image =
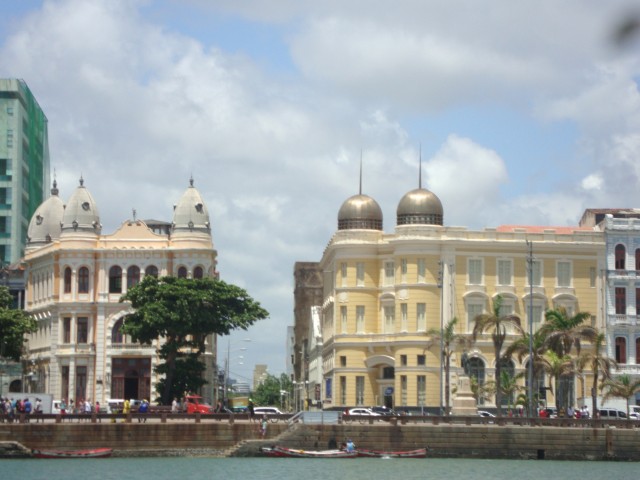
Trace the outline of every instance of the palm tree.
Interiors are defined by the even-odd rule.
[[[581,340],[586,340],[593,342],[597,333],[596,329],[587,325],[583,325],[584,321],[590,318],[589,312],[580,312],[570,317],[565,307],[562,306],[555,309],[547,310],[545,314],[545,321],[540,329],[542,334],[546,338],[547,347],[552,350],[560,357],[570,354],[572,347],[576,347],[576,352],[580,355],[581,345]]]
[[[597,332],[593,342],[593,351],[583,352],[579,355],[576,364],[577,368],[580,372],[587,366],[593,373],[593,383],[591,391],[592,397],[592,405],[594,414],[598,411],[597,400],[597,395],[599,376],[601,372],[604,381],[610,379],[611,369],[617,367],[617,362],[613,359],[605,355],[603,351],[606,342],[606,338],[605,334],[601,332]]]
[[[474,320],[473,339],[475,342],[478,336],[487,332],[491,332],[491,336],[494,348],[496,389],[495,398],[498,416],[502,415],[501,409],[502,403],[501,374],[503,356],[502,351],[507,333],[507,327],[514,327],[519,333],[523,333],[519,317],[512,315],[501,315],[501,309],[503,301],[502,295],[496,295],[493,302],[493,311],[489,314],[479,314]]]
[[[508,412],[512,411],[512,400],[516,394],[524,388],[520,384],[519,386],[518,380],[524,376],[524,372],[519,373],[511,377],[509,371],[501,371],[501,377],[500,386],[503,395],[507,398]]]
[[[559,385],[560,379],[564,376],[569,375],[574,373],[574,365],[570,356],[569,355],[559,356],[555,352],[550,350],[545,354],[543,359],[545,371],[549,374],[549,386],[552,392],[555,392],[556,408],[559,416],[561,409],[561,401],[559,389]]]
[[[443,348],[441,353],[442,357],[441,361],[444,361],[445,386],[444,390],[445,394],[445,415],[450,415],[450,369],[451,357],[455,351],[454,347],[461,347],[464,351],[471,345],[471,341],[469,337],[455,332],[455,327],[458,321],[458,317],[454,317],[445,325],[443,330],[431,329],[426,333],[434,340],[430,347],[435,346],[441,339]]]
[[[604,380],[602,388],[605,393],[603,397],[603,403],[610,398],[624,398],[626,401],[626,415],[629,420],[629,404],[630,398],[636,395],[636,393],[640,392],[640,378],[632,381],[630,375],[624,374],[615,378],[611,378]]]
[[[476,404],[480,404],[480,400],[487,400],[490,395],[495,393],[495,386],[492,382],[488,382],[484,384],[479,383],[478,378],[472,375],[470,378],[470,388],[473,396],[476,401]]]

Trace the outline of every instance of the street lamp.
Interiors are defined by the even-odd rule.
[[[529,249],[528,253],[527,262],[529,269],[529,285],[530,289],[529,308],[529,353],[528,376],[529,416],[533,417],[533,245],[531,241],[527,240],[526,242]]]
[[[230,336],[228,339],[226,360],[225,371],[224,385],[223,398],[223,402],[226,406],[227,403],[228,395],[227,389],[229,388],[229,373],[231,346]],[[241,347],[233,351],[246,351],[248,347]],[[251,342],[251,339],[247,338],[242,340],[244,342]]]

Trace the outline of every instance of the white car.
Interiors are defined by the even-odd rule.
[[[355,408],[348,409],[343,413],[346,415],[358,415],[379,416],[383,416],[380,414],[375,412],[369,408],[362,407],[359,407]]]
[[[478,415],[481,417],[495,417],[495,415],[487,411],[482,410],[478,410]]]
[[[283,415],[283,411],[282,413],[277,407],[255,407],[254,410],[254,415]]]

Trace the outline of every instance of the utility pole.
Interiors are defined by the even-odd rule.
[[[533,360],[533,290],[533,245],[531,241],[527,240],[528,251],[527,262],[529,270],[529,285],[530,289],[529,308],[529,353],[528,376],[529,417],[533,417]]]
[[[444,394],[444,334],[443,336],[444,328],[444,290],[443,286],[444,280],[444,264],[443,259],[439,261],[438,281],[437,286],[440,290],[440,367],[440,415],[444,414],[443,400]]]

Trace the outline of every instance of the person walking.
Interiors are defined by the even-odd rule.
[[[261,421],[261,426],[260,431],[262,439],[263,439],[266,437],[267,427],[267,416],[268,415],[264,414]]]

